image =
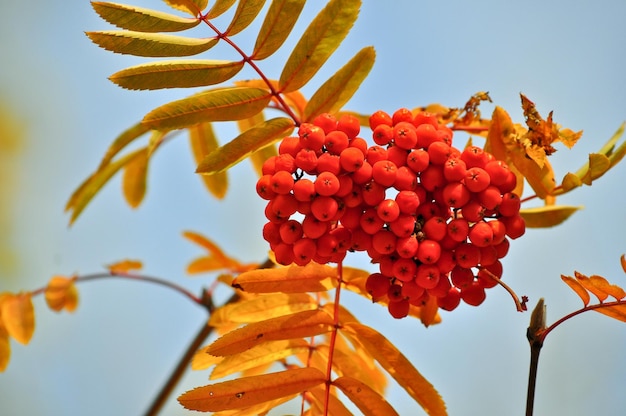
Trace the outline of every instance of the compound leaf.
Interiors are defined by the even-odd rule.
[[[141,203],[146,194],[147,186],[147,176],[149,161],[149,149],[144,147],[140,153],[125,165],[122,178],[122,188],[124,197],[131,208],[137,208]]]
[[[394,408],[378,393],[372,389],[366,384],[354,378],[348,376],[344,376],[333,380],[332,384],[338,387],[361,411],[363,415],[370,416],[379,416],[398,415]]]
[[[345,65],[321,86],[314,94],[306,106],[304,112],[304,121],[310,121],[318,115],[324,113],[334,113],[341,109],[350,99],[358,89],[370,71],[375,61],[375,52],[373,47],[366,47],[360,51]]]
[[[305,311],[269,319],[264,321],[249,324],[243,327],[230,332],[218,339],[208,347],[208,352],[213,355],[220,356],[226,356],[240,353],[264,342],[313,336],[329,332],[333,329],[333,321],[331,316],[322,310]]]
[[[200,12],[206,8],[208,0],[165,0],[163,1],[173,8],[190,14],[196,17]]]
[[[233,36],[239,33],[251,24],[258,15],[265,3],[265,0],[240,0],[233,19],[228,27],[224,32],[228,36]]]
[[[141,122],[153,129],[174,129],[188,127],[202,122],[223,121],[230,121],[247,118],[262,111],[271,99],[271,94],[266,90],[258,88],[232,87],[206,91],[186,98],[168,103],[157,108],[148,113]]]
[[[526,227],[533,228],[543,228],[555,226],[563,222],[574,213],[582,208],[582,206],[545,205],[540,207],[528,208],[520,210],[520,214],[525,219]]]
[[[211,60],[179,60],[175,61],[163,61],[146,63],[130,67],[115,73],[108,78],[120,87],[132,90],[151,90],[167,88],[188,88],[218,84],[234,77],[245,66],[243,61],[236,62]]]
[[[196,173],[212,174],[224,171],[243,160],[254,152],[273,143],[278,140],[290,134],[294,127],[293,120],[283,117],[269,120],[247,130],[231,141],[207,155],[197,168]]]
[[[252,59],[261,60],[270,56],[280,48],[289,35],[301,12],[306,0],[273,0],[270,6],[257,37],[253,53],[251,55]]]
[[[15,294],[8,294],[0,298],[2,302],[0,305],[0,315],[7,331],[10,336],[20,343],[26,345],[31,340],[35,327],[35,315],[30,292]]]
[[[253,270],[240,274],[233,282],[233,286],[244,291],[254,293],[270,293],[274,292],[293,293],[299,293],[327,291],[335,287],[337,283],[337,272],[335,268],[326,265],[322,265],[314,262],[311,262],[305,266],[292,265],[275,269],[263,269]]]
[[[561,275],[561,279],[573,290],[574,290],[579,297],[580,297],[584,304],[584,307],[588,305],[590,300],[590,296],[587,290],[583,287],[579,281],[570,276]]]
[[[274,293],[256,297],[235,303],[229,311],[228,317],[230,322],[239,323],[248,323],[257,322],[272,318],[309,310],[313,310],[318,308],[318,303],[307,293],[283,294],[285,293]]]
[[[214,38],[200,39],[184,37],[173,35],[157,33],[145,33],[134,31],[99,31],[97,32],[86,32],[86,35],[96,44],[105,49],[116,53],[147,57],[171,57],[196,55],[209,49],[218,43],[218,39]]]
[[[114,3],[97,1],[92,1],[92,6],[102,19],[120,28],[133,31],[146,32],[174,32],[181,31],[192,28],[198,25],[201,20],[196,18],[187,18],[181,17],[171,14],[145,8]]]
[[[198,124],[189,128],[189,138],[192,151],[196,165],[200,164],[202,160],[219,147],[214,131],[212,127],[212,123],[207,122]],[[228,176],[227,172],[222,172],[211,175],[199,175],[210,194],[219,199],[224,199],[228,188]]]
[[[331,0],[315,18],[307,28],[288,59],[280,77],[279,84],[280,93],[298,90],[310,80],[337,48],[346,36],[356,20],[361,4],[361,0]]]
[[[213,19],[219,16],[229,10],[235,2],[235,0],[216,0],[210,10],[207,12],[206,17],[208,19]]]
[[[208,412],[214,412],[224,410],[244,408],[268,401],[300,393],[324,382],[327,376],[319,370],[314,368],[298,368],[274,373],[248,377],[205,386],[194,389],[185,393],[177,399],[186,409]]]
[[[356,322],[349,322],[344,324],[342,331],[361,344],[381,365],[423,408],[430,416],[443,416],[447,415],[445,404],[439,394],[429,382],[423,377],[406,357],[390,342],[381,334],[371,328]]]

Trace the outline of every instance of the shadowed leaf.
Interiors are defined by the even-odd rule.
[[[162,0],[167,4],[173,8],[184,12],[189,13],[194,16],[197,16],[200,12],[206,8],[208,0]]]
[[[237,62],[209,60],[181,60],[179,61],[163,61],[146,63],[124,69],[110,76],[110,80],[121,87],[132,90],[151,90],[167,88],[188,88],[218,84],[234,77],[245,66],[243,61]]]
[[[211,355],[226,356],[240,353],[264,342],[306,337],[323,334],[331,331],[333,327],[333,318],[324,311],[315,310],[300,312],[263,321],[249,324],[226,334],[209,346],[208,351]]]
[[[213,128],[211,123],[201,123],[189,128],[189,138],[192,151],[196,165],[200,164],[202,160],[219,147]],[[209,193],[219,199],[223,199],[226,194],[228,187],[228,176],[227,172],[222,172],[212,175],[199,175]]]
[[[533,228],[541,228],[552,227],[562,223],[574,213],[582,208],[582,207],[554,205],[548,205],[534,208],[528,208],[520,210],[520,214],[525,219],[526,227]]]
[[[361,4],[361,0],[331,0],[325,7],[314,19],[305,31],[287,61],[279,79],[279,88],[281,92],[286,92],[298,90],[310,80],[337,48],[346,36],[356,20]]]
[[[332,383],[340,389],[361,411],[364,416],[378,416],[399,415],[393,408],[380,394],[373,390],[366,384],[354,378],[347,376],[336,378]]]
[[[116,53],[147,57],[164,57],[187,56],[195,55],[205,51],[217,44],[218,40],[214,38],[202,39],[198,39],[165,34],[157,33],[145,33],[133,31],[101,31],[97,32],[86,32],[87,36],[96,44],[105,49]]]
[[[92,6],[99,16],[108,22],[120,28],[133,31],[146,32],[172,32],[181,31],[192,28],[198,25],[201,20],[194,18],[186,18],[171,14],[140,7],[107,2],[93,1]]]
[[[194,389],[185,393],[178,398],[179,402],[187,409],[209,412],[232,409],[239,409],[282,397],[300,393],[324,382],[326,377],[321,371],[313,368],[298,368],[275,373],[243,378],[205,386]]]
[[[208,19],[213,19],[219,16],[227,11],[232,7],[236,0],[216,0],[210,10],[207,12],[206,17]]]
[[[229,318],[231,322],[240,323],[248,323],[257,322],[276,317],[289,315],[298,312],[318,309],[318,303],[307,293],[283,294],[285,293],[275,293],[256,297],[247,300],[241,301],[233,305],[229,312]]]
[[[228,27],[224,32],[228,36],[233,36],[240,32],[250,25],[258,15],[265,3],[265,0],[240,0],[233,19]]]
[[[147,186],[147,176],[149,161],[148,149],[145,148],[125,166],[122,178],[122,186],[123,194],[128,204],[133,208],[137,208],[141,203],[146,194]]]
[[[373,47],[366,47],[360,51],[345,65],[321,86],[314,94],[306,106],[304,113],[304,121],[309,121],[313,119],[318,115],[324,113],[334,113],[341,109],[350,99],[358,89],[370,71],[375,61],[375,52]]]
[[[44,293],[45,299],[47,304],[50,309],[56,312],[60,312],[64,309],[71,313],[76,309],[78,302],[78,293],[74,284],[75,279],[62,276],[54,276],[48,283]]]
[[[233,286],[247,292],[256,293],[269,293],[273,292],[294,293],[319,292],[329,290],[337,286],[337,273],[336,269],[332,267],[312,262],[305,266],[292,265],[287,267],[282,267],[274,269],[265,269],[253,270],[240,274],[233,282]]]
[[[301,12],[306,0],[273,0],[270,6],[259,33],[257,37],[253,53],[251,55],[253,60],[261,60],[270,56],[280,48],[289,35]]]
[[[18,294],[9,294],[2,298],[2,302],[0,306],[0,315],[7,331],[10,336],[20,343],[26,345],[31,340],[35,327],[35,321],[34,308],[32,302],[30,293],[22,293]]]
[[[294,127],[293,120],[282,117],[269,120],[246,131],[231,141],[220,147],[205,157],[203,161],[198,165],[196,172],[207,174],[219,173],[228,169],[261,148],[265,147],[290,134]]]
[[[577,280],[570,276],[561,275],[561,278],[571,289],[575,291],[578,296],[580,297],[584,304],[584,307],[588,305],[590,300],[590,296],[588,292]]]

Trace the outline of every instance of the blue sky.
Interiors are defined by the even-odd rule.
[[[113,137],[158,105],[191,94],[187,91],[130,92],[114,86],[106,77],[143,59],[115,55],[95,47],[82,32],[111,29],[92,10],[88,1],[33,1],[0,3],[0,100],[8,104],[26,132],[18,166],[11,177],[18,191],[2,200],[14,214],[9,235],[17,255],[14,269],[0,269],[0,288],[11,291],[39,288],[54,274],[91,273],[105,264],[128,257],[144,260],[145,273],[165,277],[197,292],[213,278],[184,276],[185,265],[202,251],[182,239],[180,232],[189,229],[207,234],[235,256],[252,261],[264,258],[268,249],[260,236],[264,204],[252,192],[255,180],[247,163],[231,171],[232,190],[223,202],[210,199],[196,175],[186,140],[182,135],[158,152],[151,164],[148,197],[136,212],[125,206],[118,180],[112,180],[71,229],[62,208],[70,192],[94,169]],[[558,177],[579,168],[614,132],[626,118],[626,89],[624,52],[626,4],[614,1],[591,2],[558,0],[547,2],[451,1],[444,3],[401,0],[387,3],[364,0],[361,16],[345,43],[304,91],[307,96],[361,47],[374,44],[378,59],[369,77],[346,108],[364,113],[437,103],[460,107],[476,91],[489,91],[494,103],[507,109],[515,121],[522,122],[519,93],[526,94],[544,115],[553,109],[555,121],[574,130],[585,130],[582,140],[572,151],[560,146],[552,161]],[[4,414],[71,415],[141,414],[204,319],[203,311],[175,293],[148,285],[112,280],[86,283],[79,287],[81,302],[75,315],[50,313],[41,298],[36,299],[37,328],[30,346],[12,344],[13,354],[8,370],[0,376],[0,412]],[[394,321],[383,309],[360,298],[345,296],[346,304],[365,322],[389,336],[441,393],[452,415],[523,414],[529,357],[525,333],[530,315],[516,312],[508,294],[494,287],[479,308],[464,306],[443,315],[443,324],[426,329],[414,320]],[[625,287],[618,256],[626,252],[623,181],[626,163],[593,184],[558,199],[560,203],[586,207],[555,229],[533,230],[514,242],[504,264],[506,281],[520,294],[529,295],[532,306],[540,296],[546,299],[549,323],[580,307],[580,300],[558,277],[576,271],[604,276]],[[622,358],[626,337],[623,324],[589,312],[561,326],[546,341],[539,370],[536,414],[611,415],[622,409],[625,365]],[[415,406],[402,390],[392,387],[388,398],[402,414],[414,414]],[[294,39],[261,65],[270,77],[276,77]],[[176,393],[207,383],[208,373],[189,373]],[[300,33],[321,2],[310,1],[293,33]],[[239,44],[253,46],[256,26],[234,38]],[[143,0],[129,3],[167,11],[158,0]],[[206,56],[224,60],[234,56],[227,49],[217,49]],[[217,133],[225,141],[234,134],[233,126],[224,126]],[[173,399],[163,414],[184,415]],[[487,116],[494,107],[487,105],[482,109]],[[466,139],[459,135],[455,144],[462,145]],[[367,268],[361,258],[353,262]],[[201,29],[194,34],[209,36]]]

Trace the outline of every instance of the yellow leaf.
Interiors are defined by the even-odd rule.
[[[228,10],[235,2],[235,0],[216,0],[210,10],[206,13],[206,18],[213,19],[219,16]]]
[[[62,276],[53,276],[46,287],[44,294],[46,302],[49,308],[56,312],[66,309],[68,312],[72,312],[76,309],[78,301],[78,294],[74,283],[75,279]]]
[[[295,339],[293,340],[284,340],[268,342],[257,346],[241,353],[227,356],[219,363],[215,367],[210,376],[212,380],[224,377],[228,375],[256,367],[261,365],[274,363],[291,356],[299,353],[308,352],[310,348],[309,344],[303,339]]]
[[[315,310],[313,311],[305,311],[269,319],[264,321],[249,324],[226,334],[210,345],[208,350],[210,354],[218,356],[226,356],[240,353],[264,342],[313,336],[329,332],[333,329],[333,318],[324,311]]]
[[[162,61],[145,63],[130,67],[115,73],[108,78],[120,87],[132,90],[151,90],[167,88],[185,88],[205,86],[217,84],[228,80],[235,76],[244,66],[243,61],[191,60],[181,60],[177,61]]]
[[[304,311],[314,310],[318,308],[318,303],[307,293],[296,293],[292,294],[278,293],[266,294],[268,295],[259,296],[243,301],[237,303],[230,309],[229,314],[230,321],[236,323],[249,323],[262,321],[268,319]]]
[[[147,57],[168,57],[189,56],[198,54],[212,48],[219,40],[215,38],[210,38],[198,39],[158,33],[145,33],[133,31],[100,31],[96,32],[86,32],[86,35],[96,44],[102,48],[116,53]]]
[[[245,29],[257,16],[263,7],[265,0],[240,0],[234,16],[228,27],[224,32],[227,36],[233,36]]]
[[[312,262],[305,266],[292,265],[287,267],[282,267],[275,269],[266,269],[252,270],[241,274],[233,281],[233,286],[246,292],[261,293],[281,292],[286,293],[301,293],[327,291],[337,286],[337,273],[336,269],[332,267]]]
[[[211,90],[199,93],[186,98],[165,104],[149,112],[141,122],[154,129],[170,129],[185,128],[202,122],[221,121],[230,121],[247,118],[262,111],[270,101],[272,95],[266,90],[258,88],[232,87]]]
[[[364,347],[381,365],[421,406],[430,416],[443,416],[447,415],[446,407],[440,395],[430,383],[423,377],[406,357],[390,342],[381,334],[369,327],[355,322],[345,323],[341,330],[357,342],[361,343]]]
[[[279,82],[279,92],[286,92],[298,90],[310,80],[342,42],[357,19],[361,2],[360,0],[330,0],[324,9],[320,11],[307,28],[289,57],[281,74]]]
[[[262,25],[256,40],[254,50],[250,57],[255,60],[261,60],[270,56],[280,48],[289,35],[299,16],[305,3],[305,0],[274,0],[271,4]]]
[[[113,274],[119,273],[120,274],[124,274],[129,272],[133,270],[140,270],[143,266],[142,262],[137,260],[132,260],[126,259],[106,266],[109,271]]]
[[[345,65],[323,84],[313,95],[304,110],[304,121],[311,121],[318,115],[324,113],[334,113],[341,109],[352,97],[371,70],[375,60],[375,52],[373,47],[365,47],[360,51]]]
[[[109,164],[114,157],[125,147],[133,141],[138,138],[142,136],[150,130],[145,125],[138,123],[121,133],[108,148],[100,164],[99,169],[101,169],[105,166]]]
[[[196,351],[191,361],[191,368],[196,371],[200,370],[204,370],[210,368],[210,367],[219,363],[225,358],[223,357],[217,357],[212,355],[208,353],[208,346],[206,346]]]
[[[32,302],[30,293],[22,293],[18,294],[9,294],[2,300],[0,315],[7,331],[11,337],[23,345],[28,344],[32,337],[35,327],[35,321],[34,308]]]
[[[189,134],[191,149],[197,166],[202,160],[219,146],[211,123],[202,123],[189,128]],[[207,190],[214,196],[219,199],[223,199],[226,194],[228,187],[228,176],[226,172],[221,172],[213,175],[200,175],[201,178]]]
[[[243,378],[205,386],[194,389],[185,393],[178,398],[179,402],[187,409],[209,412],[214,412],[222,410],[237,409],[254,405],[267,401],[291,395],[300,393],[324,382],[326,377],[321,371],[311,368],[298,368],[275,373]]]
[[[352,416],[354,415],[350,412],[336,395],[333,388],[329,397],[328,410],[328,414],[334,416]],[[308,410],[314,410],[317,412],[311,412],[312,415],[322,414],[324,404],[326,397],[325,388],[317,386],[309,390],[314,399],[314,401],[310,404],[315,407]]]
[[[165,0],[163,1],[173,8],[185,12],[189,13],[194,16],[198,16],[207,6],[208,0]]]
[[[517,195],[522,195],[523,187],[524,182],[523,177],[513,163],[510,154],[513,150],[508,150],[516,145],[513,138],[516,133],[515,127],[508,113],[500,107],[496,106],[493,112],[484,148],[488,152],[494,155],[497,160],[505,161],[516,175],[517,179],[517,185],[514,191]]]
[[[561,187],[561,192],[558,193],[564,193],[581,186],[583,184],[580,178],[576,175],[572,173],[568,173],[564,176]],[[557,193],[556,191],[555,194]]]
[[[570,276],[561,275],[561,279],[573,290],[574,290],[579,297],[580,297],[584,304],[584,306],[587,306],[590,300],[590,296],[586,289],[580,284],[577,280]]]
[[[130,6],[121,4],[97,1],[92,1],[91,4],[95,11],[105,20],[110,23],[123,29],[144,32],[175,32],[193,28],[199,24],[201,20],[196,18],[186,18],[167,13],[135,6]]]
[[[588,163],[575,173],[583,183],[587,185],[591,185],[594,180],[600,177],[610,169],[611,165],[611,160],[606,156],[602,154],[593,153],[589,155],[589,159]]]
[[[354,378],[347,376],[343,376],[332,381],[333,385],[337,386],[361,411],[363,415],[372,416],[379,416],[398,415],[394,408],[378,393],[370,388],[368,385]]]
[[[207,238],[197,233],[190,231],[186,231],[182,233],[184,237],[206,249],[209,253],[209,256],[204,257],[197,259],[188,266],[188,273],[198,273],[223,269],[227,269],[238,272],[246,271],[259,266],[255,263],[247,264],[242,264],[237,260],[225,254],[218,245]]]
[[[147,186],[147,177],[149,157],[149,152],[148,148],[144,148],[134,158],[127,163],[124,169],[122,179],[122,188],[124,197],[131,208],[137,208],[141,203],[146,194]]]
[[[212,174],[221,172],[226,170],[252,154],[254,152],[273,143],[290,134],[294,127],[294,121],[288,118],[281,117],[269,120],[246,131],[231,141],[207,155],[198,166],[196,171],[197,173]]]
[[[619,305],[594,309],[595,311],[606,315],[610,317],[621,321],[626,322],[626,304],[621,304],[623,305]]]
[[[10,346],[9,335],[5,327],[0,314],[0,372],[3,372],[7,367],[10,359],[11,351]],[[0,298],[0,305],[2,304],[1,297]]]
[[[527,208],[520,210],[520,213],[525,222],[527,228],[543,228],[552,227],[562,223],[575,212],[583,208],[582,206],[572,206],[551,205],[547,206],[544,206],[532,208]]]

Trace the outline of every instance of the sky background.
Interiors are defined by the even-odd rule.
[[[3,164],[0,194],[2,209],[0,291],[32,290],[43,286],[52,275],[99,272],[103,265],[126,258],[142,259],[145,273],[169,279],[197,293],[211,282],[214,276],[189,277],[183,273],[187,263],[203,252],[180,236],[182,230],[195,230],[215,240],[228,252],[246,262],[263,260],[268,248],[261,236],[264,203],[254,193],[255,178],[247,162],[230,171],[231,189],[224,202],[210,198],[196,175],[185,135],[179,135],[154,156],[150,166],[148,196],[138,211],[129,209],[121,195],[119,177],[105,187],[71,229],[62,208],[73,189],[95,168],[107,147],[118,134],[160,104],[189,95],[194,91],[133,92],[120,89],[106,79],[114,72],[147,59],[116,55],[93,46],[83,31],[112,29],[94,13],[88,1],[29,0],[0,3],[0,101],[24,133],[17,146],[7,147],[7,137],[0,137]],[[573,151],[560,146],[551,160],[560,179],[567,171],[576,171],[615,131],[626,118],[625,2],[560,0],[515,2],[450,0],[446,3],[403,0],[388,2],[365,0],[359,20],[343,45],[303,92],[308,96],[361,47],[374,44],[378,59],[368,78],[346,108],[364,113],[437,103],[461,107],[472,94],[484,90],[518,122],[524,121],[518,100],[521,91],[535,102],[543,116],[553,109],[556,122],[585,134]],[[74,315],[48,311],[42,296],[35,299],[37,328],[29,346],[13,343],[10,366],[0,377],[0,415],[137,415],[143,412],[206,317],[203,310],[176,293],[150,285],[111,279],[79,285],[80,306]],[[525,334],[530,314],[517,313],[507,292],[494,287],[481,307],[461,306],[451,313],[443,313],[443,323],[426,329],[414,319],[393,320],[383,308],[350,294],[341,299],[362,321],[387,335],[437,388],[448,405],[450,415],[521,415],[524,411],[529,355]],[[626,250],[625,162],[589,187],[579,189],[559,199],[559,203],[586,207],[555,229],[530,230],[513,244],[504,262],[504,279],[521,295],[529,295],[533,307],[540,296],[546,299],[549,323],[581,306],[581,300],[558,278],[562,274],[599,274],[624,287],[626,282],[618,260]],[[535,415],[612,415],[623,412],[626,334],[624,324],[590,312],[563,324],[548,337],[540,361]],[[309,1],[291,40],[274,56],[259,65],[269,77],[277,78],[290,49],[323,2]],[[182,392],[207,383],[208,372],[188,373],[162,414],[185,415],[174,399]],[[402,415],[421,413],[403,391],[392,384],[388,398]],[[233,39],[247,51],[252,48],[260,21]],[[216,48],[203,56],[225,60],[234,57],[226,48]],[[167,7],[158,0],[139,0],[129,3],[167,11]],[[217,131],[223,141],[235,136],[234,127],[225,125]],[[494,105],[484,105],[483,114],[490,115]],[[192,32],[199,36],[210,36],[203,28]],[[466,138],[458,135],[455,143],[462,147]],[[350,263],[368,268],[361,258]]]

